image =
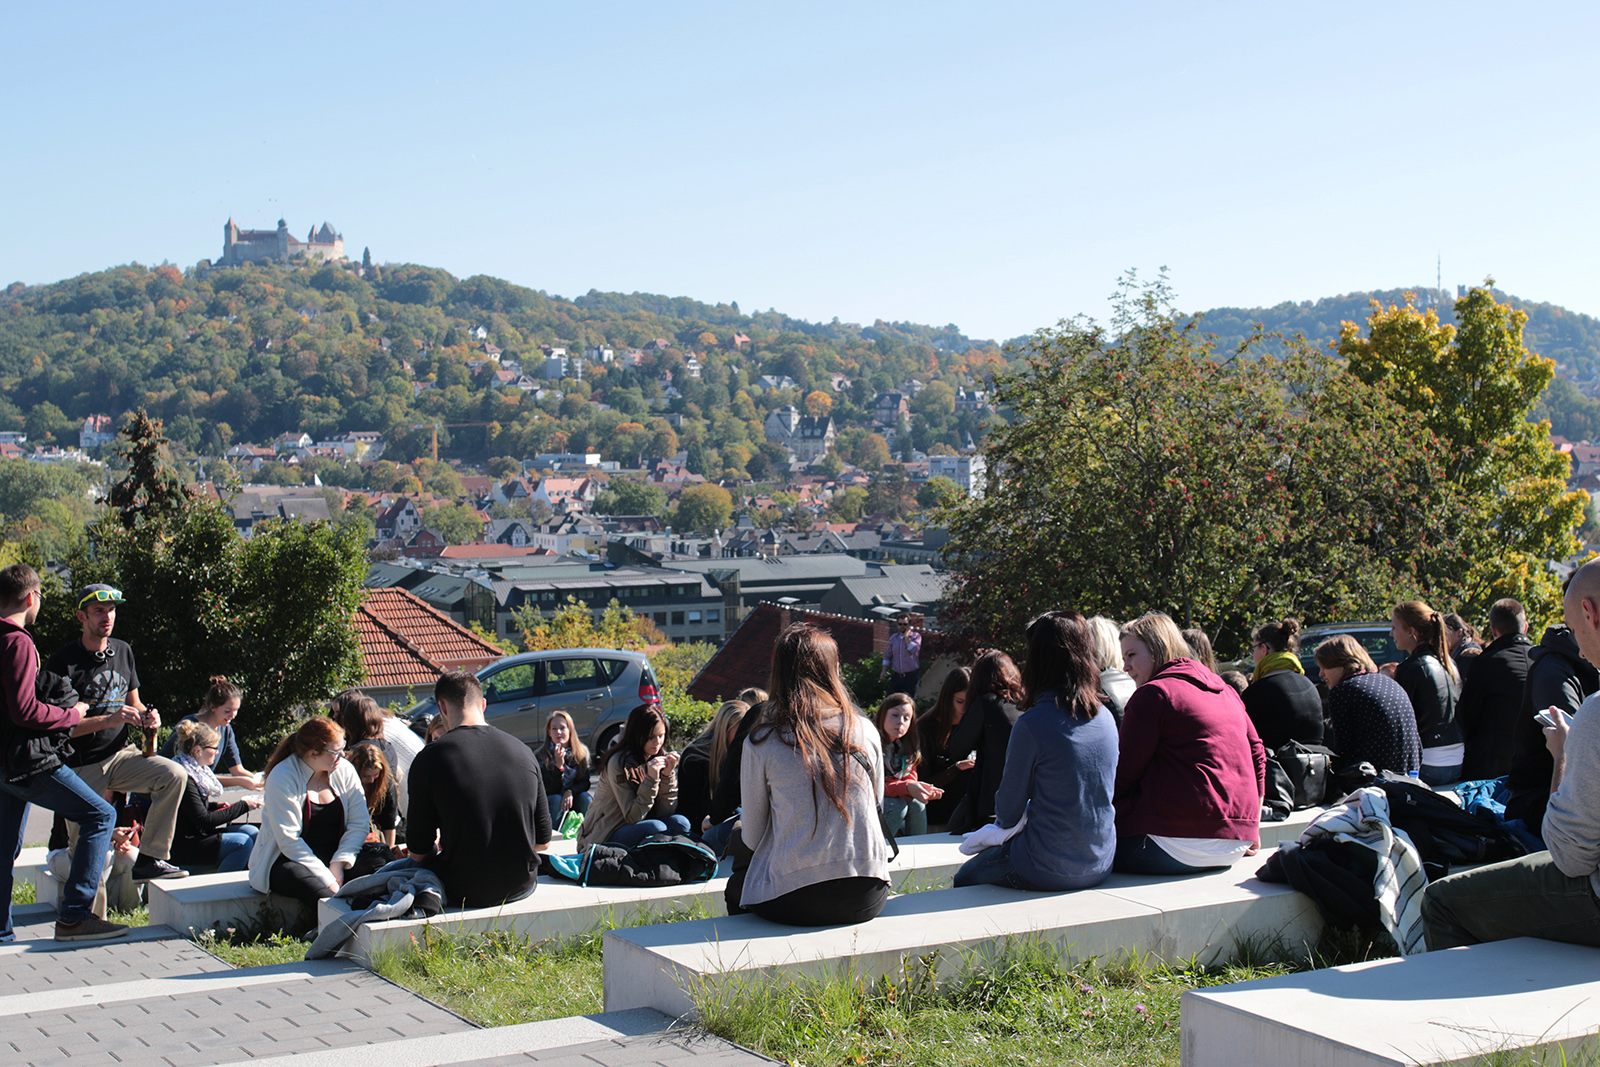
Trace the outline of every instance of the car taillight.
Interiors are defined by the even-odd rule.
[[[657,688],[651,681],[641,681],[638,690],[638,700],[643,703],[658,702],[660,698]]]

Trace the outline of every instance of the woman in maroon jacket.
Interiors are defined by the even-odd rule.
[[[1259,820],[1265,780],[1266,753],[1237,693],[1210,670],[1190,658],[1181,632],[1167,615],[1153,612],[1123,626],[1121,637],[1125,668],[1139,685],[1127,702],[1121,727],[1114,799],[1118,840],[1114,871],[1144,874],[1179,874],[1224,867],[1257,850]]]

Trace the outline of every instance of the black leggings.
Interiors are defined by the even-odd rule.
[[[281,854],[274,862],[269,872],[269,887],[272,892],[313,904],[333,894],[325,881],[303,864]],[[376,850],[363,847],[354,864],[346,871],[345,880],[349,881],[375,872],[387,862]]]
[[[889,896],[889,882],[869,877],[848,877],[813,884],[768,901],[751,905],[746,910],[772,922],[805,927],[848,925],[869,921],[880,914]]]

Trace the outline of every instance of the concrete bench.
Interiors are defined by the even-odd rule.
[[[584,887],[561,879],[541,878],[539,888],[527,898],[495,908],[449,909],[430,919],[405,919],[363,925],[344,947],[344,954],[359,961],[370,961],[376,953],[399,948],[428,936],[481,933],[494,930],[535,940],[575,936],[596,930],[604,924],[633,924],[660,919],[672,913],[697,908],[714,915],[726,915],[724,895],[729,864],[725,859],[716,878],[692,885],[654,888]],[[953,875],[967,858],[958,853],[959,839],[945,835],[902,838],[900,855],[890,867],[895,892],[909,893],[949,886]],[[346,900],[331,898],[318,904],[318,927],[351,910]]]
[[[1600,1030],[1600,949],[1525,938],[1326,969],[1186,992],[1181,1000],[1182,1064],[1187,1067],[1280,1067],[1284,1064],[1315,1064],[1321,1067],[1477,1063],[1497,1052],[1510,1054],[1506,1062],[1585,1063]]]
[[[1300,835],[1314,819],[1324,813],[1327,809],[1323,807],[1315,807],[1292,812],[1287,820],[1276,822],[1263,822],[1259,824],[1260,843],[1263,851],[1273,849],[1280,843],[1297,841]]]
[[[247,871],[195,875],[182,879],[146,882],[150,922],[168,926],[183,933],[222,929],[277,928],[292,924],[306,907],[295,899],[272,894],[259,894],[249,886]]]
[[[893,898],[878,918],[862,925],[798,930],[747,915],[609,931],[604,938],[604,1001],[606,1010],[648,1006],[678,1017],[693,1010],[693,991],[709,985],[714,995],[736,995],[754,982],[850,974],[857,977],[903,977],[923,956],[936,956],[939,977],[950,978],[1005,949],[1013,941],[1037,940],[1073,959],[1153,956],[1170,962],[1194,956],[1206,964],[1231,958],[1245,941],[1281,942],[1296,950],[1315,941],[1323,922],[1310,899],[1284,886],[1260,882],[1252,876],[1260,861],[1252,857],[1223,872],[1170,879],[1115,874],[1096,889],[1061,894],[1025,892],[986,886],[941,890]]]

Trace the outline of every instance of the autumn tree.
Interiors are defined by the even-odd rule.
[[[731,495],[725,489],[713,484],[689,486],[680,493],[677,509],[672,516],[672,528],[678,533],[697,532],[709,533],[726,527],[732,512],[733,504]]]
[[[1080,319],[1040,331],[1026,344],[1020,369],[995,376],[996,400],[1014,412],[1014,422],[991,433],[986,449],[991,470],[1001,471],[982,499],[960,498],[941,515],[952,535],[946,553],[954,575],[947,618],[980,641],[1016,647],[1029,617],[1063,605],[1124,619],[1154,608],[1209,631],[1220,650],[1234,650],[1250,625],[1291,612],[1312,621],[1385,614],[1400,594],[1435,593],[1444,601],[1457,589],[1459,516],[1427,430],[1382,391],[1350,375],[1332,358],[1292,343],[1278,353],[1216,353],[1194,320],[1174,313],[1164,280],[1147,284],[1125,278],[1109,329]]]
[[[1586,517],[1587,493],[1565,489],[1570,460],[1550,445],[1548,422],[1530,422],[1527,418],[1554,375],[1554,363],[1529,352],[1522,340],[1526,314],[1494,300],[1491,279],[1455,303],[1457,325],[1442,324],[1433,309],[1419,310],[1411,293],[1404,307],[1374,303],[1364,338],[1357,324],[1343,323],[1338,348],[1355,377],[1378,388],[1415,416],[1434,435],[1449,487],[1460,495],[1468,516],[1459,541],[1467,563],[1460,599],[1448,603],[1481,614],[1498,598],[1513,597],[1525,604],[1531,617],[1553,619],[1559,614],[1560,587],[1547,562],[1567,557],[1579,547],[1573,532]]]
[[[822,417],[829,415],[833,406],[833,400],[827,393],[820,390],[814,390],[806,395],[804,401],[804,409],[809,416]]]

